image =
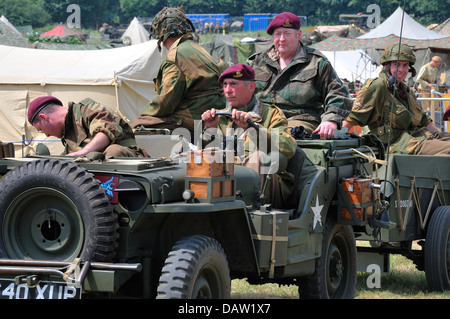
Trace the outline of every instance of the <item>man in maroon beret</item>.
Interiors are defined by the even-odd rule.
[[[254,93],[256,85],[254,79],[254,71],[250,66],[243,64],[235,64],[225,70],[219,78],[219,83],[223,84],[223,89],[227,104],[225,109],[221,110],[232,114],[231,118],[224,116],[215,115],[219,110],[213,109],[205,111],[202,115],[205,130],[204,139],[205,144],[210,141],[211,137],[220,138],[224,136],[233,135],[244,138],[245,142],[244,148],[245,152],[242,164],[253,169],[263,175],[260,164],[260,150],[264,153],[279,151],[289,160],[296,152],[296,142],[289,133],[287,129],[287,120],[280,108],[259,102]],[[292,189],[293,177],[286,172],[283,176],[278,175],[270,185],[267,196],[274,207],[283,207],[283,199],[288,198]],[[249,127],[248,118],[259,125],[258,136],[254,135],[253,129]],[[260,143],[266,143],[263,148]],[[264,181],[265,176],[261,175]]]
[[[274,45],[267,51],[250,56],[248,62],[254,69],[257,86],[258,98],[263,102],[278,106],[288,119],[290,129],[297,126],[303,126],[308,133],[319,133],[321,138],[332,138],[337,129],[340,129],[342,122],[351,110],[351,102],[348,91],[329,62],[320,52],[302,45],[301,40],[302,35],[300,19],[294,13],[284,12],[275,16],[267,28],[267,33],[273,36]]]
[[[115,112],[90,99],[86,99],[78,103],[71,102],[68,106],[64,106],[60,100],[52,96],[44,96],[36,99],[31,102],[28,110],[28,120],[38,131],[42,132],[47,136],[53,136],[61,139],[65,147],[65,153],[70,156],[83,156],[93,151],[103,152],[106,156],[119,157],[143,157],[148,156],[145,151],[136,146],[134,134],[130,126]]]
[[[236,64],[226,69],[219,78],[219,82],[223,85],[224,94],[227,101],[227,107],[221,111],[231,112],[231,119],[224,117],[216,116],[216,109],[207,110],[201,115],[205,130],[219,127],[223,134],[227,134],[227,129],[233,128],[236,131],[241,131],[249,128],[248,119],[252,120],[261,127],[266,129],[268,145],[270,148],[270,129],[277,128],[279,135],[279,142],[278,149],[282,153],[289,159],[295,154],[296,142],[287,131],[287,120],[281,111],[276,107],[260,103],[257,99],[254,93],[256,86],[254,79],[254,71],[250,66],[243,64]]]

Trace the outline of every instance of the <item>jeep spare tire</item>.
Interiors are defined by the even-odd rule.
[[[107,196],[93,175],[80,166],[68,161],[56,159],[41,159],[25,163],[13,169],[0,179],[0,258],[71,261],[79,256],[82,260],[97,261],[110,261],[115,253],[117,242],[115,214]]]

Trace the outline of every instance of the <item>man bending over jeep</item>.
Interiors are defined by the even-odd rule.
[[[65,147],[65,153],[69,156],[83,156],[93,151],[101,152],[110,157],[148,157],[147,153],[136,145],[136,141],[131,128],[116,112],[105,107],[91,99],[85,99],[78,103],[71,102],[68,106],[64,106],[60,100],[52,96],[44,96],[36,99],[31,102],[28,110],[28,121],[32,125],[39,131],[49,136],[60,138]]]

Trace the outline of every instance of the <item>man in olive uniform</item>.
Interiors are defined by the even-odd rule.
[[[68,106],[64,106],[60,100],[52,96],[44,96],[36,99],[31,102],[28,110],[28,121],[32,125],[39,131],[49,136],[54,136],[61,139],[65,147],[65,153],[69,156],[83,156],[93,151],[103,152],[106,156],[117,157],[147,157],[146,152],[137,146],[133,132],[130,126],[115,112],[106,108],[99,103],[91,99],[85,99],[78,103],[71,102]]]
[[[425,98],[436,97],[430,92],[435,89],[438,78],[438,69],[442,59],[438,56],[433,56],[431,61],[423,66],[420,70],[417,76],[416,82],[418,83],[418,89],[420,94],[421,92],[421,97]],[[437,104],[435,101],[425,100],[422,103],[425,111],[433,111],[437,110]],[[432,118],[434,115],[432,113]],[[433,109],[430,107],[433,106]]]
[[[249,132],[245,136],[245,157],[244,165],[253,169],[259,173],[264,174],[261,169],[260,156],[264,156],[260,152],[266,153],[278,151],[288,159],[292,158],[296,151],[296,142],[288,132],[287,119],[279,108],[259,102],[254,93],[256,86],[253,69],[249,66],[244,64],[236,64],[224,70],[218,81],[223,84],[224,92],[227,102],[227,107],[223,110],[232,113],[231,118],[223,116],[216,116],[217,110],[213,108],[204,112],[202,118],[206,135],[217,137],[224,136],[231,134],[242,136],[245,130],[253,130],[246,121],[250,119],[259,125],[259,129],[256,135],[265,134],[261,138]],[[293,189],[293,175],[285,171],[280,172],[269,187],[268,196],[273,206],[279,208],[284,206],[283,202],[287,201]],[[263,148],[259,143],[267,143]]]
[[[194,120],[200,120],[202,112],[214,106],[222,108],[225,104],[222,89],[218,83],[219,71],[217,64],[210,55],[200,46],[193,41],[194,26],[181,9],[177,8],[164,8],[154,18],[150,32],[152,36],[158,40],[158,48],[162,44],[168,51],[167,57],[160,66],[157,76],[154,80],[156,89],[158,95],[146,106],[139,116],[132,124],[133,129],[140,126],[155,128],[166,128],[172,131],[180,127],[187,128],[193,137],[194,125]]]
[[[388,149],[389,153],[429,155],[450,155],[450,134],[441,132],[436,127],[429,116],[423,111],[416,98],[407,85],[403,82],[409,72],[416,72],[413,68],[416,58],[411,48],[404,44],[395,44],[385,50],[380,61],[384,68],[378,77],[367,81],[355,100],[352,111],[342,125],[349,128],[355,125],[363,126],[367,125],[371,133],[377,136]]]
[[[277,15],[268,26],[267,33],[273,36],[274,44],[269,50],[250,56],[248,61],[255,71],[255,78],[257,82],[258,96],[261,101],[278,106],[289,120],[289,129],[298,126],[303,126],[308,133],[319,133],[321,138],[332,138],[337,129],[340,129],[342,121],[348,114],[351,108],[351,102],[348,91],[339,78],[330,63],[320,52],[302,45],[301,41],[300,19],[295,15],[289,12],[284,12]]]

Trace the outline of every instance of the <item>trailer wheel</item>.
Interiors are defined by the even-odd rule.
[[[432,290],[439,291],[450,290],[450,218],[450,206],[439,206],[434,212],[431,218],[428,226],[425,244],[425,271],[428,287]]]
[[[28,162],[11,170],[1,179],[0,186],[0,258],[71,261],[77,257],[91,261],[110,261],[114,255],[117,243],[116,224],[116,218],[108,198],[91,173],[77,165],[68,161],[53,159],[41,159]]]
[[[351,226],[337,224],[335,218],[328,216],[326,221],[322,243],[322,254],[315,262],[315,271],[312,275],[301,278],[299,285],[299,290],[300,298],[329,299],[350,299],[354,298],[356,287],[357,268],[356,255],[356,245],[354,235]]]
[[[227,259],[225,254],[220,244],[214,239],[205,236],[195,235],[181,239],[174,245],[165,262],[159,281],[157,292],[157,299],[226,299],[230,298],[231,288],[231,283]]]

